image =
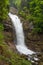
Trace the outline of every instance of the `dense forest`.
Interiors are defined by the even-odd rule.
[[[23,19],[23,21],[26,21],[27,24],[29,22],[29,23],[32,23],[33,28],[31,29],[31,33],[32,35],[41,36],[40,40],[42,38],[41,42],[40,41],[36,43],[40,43],[41,44],[42,43],[42,46],[43,46],[43,0],[0,0],[0,65],[32,65],[31,61],[29,61],[27,60],[27,57],[25,57],[25,55],[23,55],[21,56],[21,55],[17,54],[17,52],[14,52],[14,49],[12,50],[12,48],[10,48],[9,44],[6,43],[9,42],[9,40],[6,41],[7,38],[9,38],[9,36],[7,36],[7,38],[6,38],[6,35],[5,35],[6,33],[5,32],[6,30],[5,27],[6,26],[4,22],[6,21],[7,22],[9,23],[8,19],[9,19],[8,13],[10,12],[10,9],[12,6],[13,8],[17,9],[18,13],[16,14]],[[43,56],[42,56],[42,62],[39,65],[43,65]],[[12,41],[10,37],[10,42],[11,42],[11,44],[15,45],[13,44],[14,42],[13,43],[11,41]],[[7,31],[11,29],[7,27]],[[42,48],[42,52],[43,52],[43,48]],[[12,22],[10,21],[10,23]],[[25,22],[22,22],[25,23]],[[26,27],[27,30],[27,27]],[[11,33],[11,30],[10,33]],[[36,37],[39,38],[39,37]],[[13,35],[12,36],[13,37]],[[13,40],[15,40],[13,39]],[[40,49],[39,50],[40,51]],[[12,29],[12,28],[11,28]],[[27,32],[27,31],[26,31]],[[25,32],[24,32],[25,33]],[[41,35],[42,35],[42,36]],[[35,36],[34,36],[35,37]],[[29,41],[29,40],[28,40]],[[34,41],[35,42],[35,41]],[[30,43],[30,42],[29,42]],[[35,44],[34,44],[35,45]]]

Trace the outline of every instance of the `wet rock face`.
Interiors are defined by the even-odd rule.
[[[16,39],[15,30],[13,30],[13,26],[10,18],[8,16],[8,19],[4,21],[3,20],[4,32],[4,37],[5,35],[4,39],[5,37],[5,42],[14,42],[14,39]]]
[[[8,15],[8,19],[4,21],[3,20],[4,28],[5,41],[8,41],[16,43],[16,37],[15,30],[11,21],[10,17]],[[18,13],[17,9],[16,9],[12,7],[11,6],[10,11],[11,13],[16,14]]]
[[[43,52],[43,35],[32,34],[32,31],[31,33],[33,26],[33,24],[28,21],[24,20],[23,18],[18,15],[18,13],[17,9],[16,9],[12,7],[10,8],[10,12],[14,13],[12,14],[17,14],[20,18],[22,23],[23,23],[24,32],[25,38],[26,43],[29,48],[35,50],[35,51],[39,51]],[[7,20],[8,21],[4,23],[4,29],[6,29],[6,30],[11,32],[12,35],[13,33],[12,34],[13,28],[10,18]]]
[[[13,14],[18,14],[18,10],[16,8],[10,7],[10,12]]]
[[[21,21],[23,24],[24,31],[26,46],[27,44],[28,48],[34,51],[39,52],[43,52],[43,35],[39,34],[41,35],[33,34],[32,35],[32,31],[31,33],[33,27],[32,26],[32,22],[30,25],[29,21],[25,21],[22,17],[19,16],[21,20]],[[4,26],[4,30],[5,38],[6,41],[11,41],[9,42],[14,41],[16,42],[15,37],[16,39],[15,30],[13,32],[13,26],[9,17],[8,16],[8,20],[3,22]],[[37,56],[41,59],[39,65],[43,65],[43,54]],[[14,8],[11,8],[10,11],[11,12],[14,14],[17,14],[18,15],[17,9],[16,11]],[[32,27],[32,28],[31,29],[31,27]],[[27,57],[26,58],[27,60]]]

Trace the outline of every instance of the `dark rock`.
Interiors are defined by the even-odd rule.
[[[18,10],[16,8],[10,7],[10,12],[13,14],[18,14]]]

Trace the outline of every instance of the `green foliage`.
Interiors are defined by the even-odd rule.
[[[20,57],[19,55],[15,53],[10,49],[9,48],[6,44],[0,44],[1,52],[2,54],[0,56],[0,60],[3,64],[3,62],[8,63],[8,65],[31,65],[31,62],[27,60],[25,60],[25,59]],[[6,51],[6,52],[5,53],[5,51]]]
[[[19,9],[21,4],[21,0],[13,0],[13,4]]]
[[[4,36],[3,35],[3,31],[4,27],[3,29],[3,24],[0,23],[0,43],[4,42],[3,41]]]
[[[1,20],[6,19],[8,14],[8,10],[9,6],[8,8],[9,2],[9,0],[0,0],[0,23],[1,21]]]
[[[28,9],[30,9],[30,13],[33,17],[33,21],[34,27],[33,31],[38,33],[42,33],[43,31],[43,14],[42,16],[43,12],[42,13],[43,9],[43,1],[41,0],[33,0],[28,4],[30,4],[30,8]]]
[[[4,30],[3,29],[3,24],[0,23],[0,31]]]
[[[26,16],[26,15],[24,11],[19,11],[19,15],[21,15],[25,20]]]
[[[39,33],[43,33],[43,0],[22,0],[20,6],[22,7],[19,9],[19,13],[22,17],[30,22],[32,21],[33,23],[34,28],[33,31]]]

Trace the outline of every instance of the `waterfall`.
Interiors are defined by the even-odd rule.
[[[32,51],[33,50],[28,49],[26,45],[25,46],[25,41],[24,36],[23,27],[21,22],[19,18],[17,17],[19,16],[14,15],[10,13],[8,14],[12,21],[12,23],[14,27],[15,28],[17,41],[16,48],[20,54],[25,54],[26,55],[31,54],[31,55],[36,53]]]

